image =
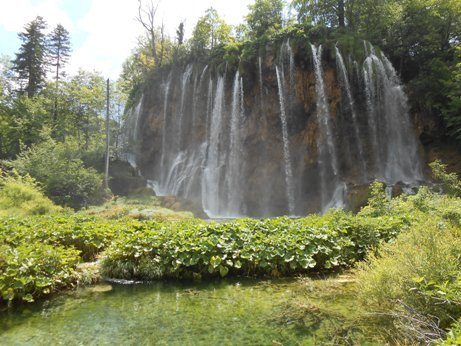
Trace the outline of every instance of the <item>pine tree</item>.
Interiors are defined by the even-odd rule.
[[[44,31],[46,28],[46,22],[42,17],[38,16],[24,27],[25,31],[18,34],[22,44],[13,62],[14,66],[14,70],[18,73],[19,80],[23,81],[27,84],[24,89],[27,93],[28,97],[32,97],[37,94],[44,85],[46,74],[46,56],[47,52],[46,41],[46,37]]]
[[[177,37],[177,41],[178,45],[182,45],[184,42],[184,22],[181,22],[178,27],[177,32],[176,30]]]
[[[68,60],[70,56],[71,48],[70,43],[69,32],[59,23],[54,30],[50,34],[48,38],[48,43],[49,59],[50,65],[55,68],[55,86],[56,90],[54,98],[54,103],[53,120],[55,125],[57,124],[58,116],[58,101],[59,85],[60,77],[65,75],[63,69]]]

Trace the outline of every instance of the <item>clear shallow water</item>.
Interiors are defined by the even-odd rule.
[[[288,301],[298,298],[301,281],[289,280],[271,282],[243,279],[197,284],[165,283],[138,284],[134,285],[104,284],[60,296],[48,302],[44,302],[12,311],[0,313],[0,345],[7,345],[165,345],[277,345],[314,344],[316,330],[308,331],[289,321],[280,322],[277,318]]]

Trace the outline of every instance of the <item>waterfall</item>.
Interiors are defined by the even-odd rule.
[[[260,55],[250,64],[206,65],[190,64],[179,69],[162,70],[162,74],[152,79],[160,81],[144,89],[139,101],[125,113],[128,117],[123,130],[126,159],[142,172],[157,195],[174,195],[198,204],[210,217],[263,216],[291,215],[322,211],[350,205],[352,194],[370,179],[379,179],[390,185],[413,186],[423,179],[422,166],[418,153],[418,140],[410,120],[408,102],[398,75],[389,60],[368,42],[364,42],[365,57],[359,61],[345,55],[340,46],[330,46],[337,59],[322,60],[323,47],[312,45],[312,64],[296,50],[287,39],[281,46],[277,57]]]
[[[384,55],[378,56],[374,47],[370,45],[369,54],[364,63],[363,71],[369,121],[373,137],[374,156],[378,159],[376,175],[382,178],[389,184],[394,184],[400,181],[407,184],[411,184],[423,179],[422,169],[419,157],[416,139],[410,122],[408,102],[400,81],[393,66]]]
[[[283,85],[278,67],[276,65],[276,71],[278,87],[279,98],[280,108],[280,119],[282,128],[283,150],[284,166],[285,170],[286,192],[288,203],[288,211],[290,215],[294,215],[295,211],[295,205],[294,190],[292,170],[288,133],[287,120],[286,121],[285,101],[283,91]]]
[[[344,84],[345,89],[353,124],[355,139],[358,149],[358,153],[364,182],[366,182],[367,173],[367,169],[366,162],[364,157],[364,153],[362,140],[358,122],[357,115],[349,81],[349,79],[344,61],[342,56],[337,46],[335,47],[336,55],[337,67],[342,80]]]
[[[144,97],[143,94],[135,107],[129,110],[128,122],[125,128],[124,142],[125,150],[125,158],[128,163],[133,167],[137,168],[136,157],[136,146],[139,142],[139,121]]]
[[[185,100],[187,91],[187,84],[190,78],[192,73],[193,65],[191,64],[187,66],[185,71],[182,76],[181,89],[181,99],[180,103],[179,122],[178,138],[179,137],[178,151],[180,151],[182,147],[183,131],[183,124]]]
[[[379,128],[378,127],[377,110],[375,106],[376,92],[374,82],[374,75],[371,57],[367,57],[364,62],[363,73],[364,86],[366,98],[366,102],[368,119],[368,125],[370,130],[374,161],[375,161],[375,176],[383,180],[383,176],[380,176],[384,162],[381,154],[381,149],[379,144],[378,133]]]
[[[317,120],[319,127],[320,133],[317,137],[317,143],[320,171],[322,205],[322,209],[333,204],[335,207],[343,204],[342,200],[335,200],[338,194],[334,193],[329,199],[328,194],[327,181],[330,181],[335,191],[339,183],[339,176],[338,163],[336,149],[333,139],[333,133],[330,122],[331,118],[328,102],[325,91],[322,66],[321,67],[322,46],[320,45],[318,49],[313,45],[310,46],[312,50],[315,74],[316,81],[315,85],[317,96]],[[329,166],[326,162],[328,156],[329,162]],[[328,172],[329,167],[332,172]]]
[[[197,104],[199,100],[201,89],[202,91],[203,80],[206,72],[208,68],[207,64],[200,75],[198,83],[198,89],[196,90],[194,85],[194,97],[193,104],[192,123],[192,127],[194,130],[196,125],[197,119]]]
[[[202,183],[204,187],[203,206],[208,215],[213,216],[220,216],[222,211],[221,204],[221,187],[222,159],[220,150],[222,145],[221,140],[222,125],[224,106],[224,76],[219,76],[217,83],[214,103],[211,115],[207,158],[203,173],[203,179]]]
[[[168,102],[171,83],[172,77],[172,71],[170,71],[167,80],[166,84],[164,86],[164,96],[163,113],[162,136],[162,144],[160,166],[161,173],[160,176],[161,182],[163,182],[165,178],[164,174],[166,165],[165,162],[166,143],[167,131],[167,120]]]
[[[242,200],[242,196],[243,192],[241,188],[243,179],[241,161],[242,151],[242,145],[240,136],[241,128],[240,130],[243,113],[243,90],[242,85],[243,83],[237,70],[234,80],[232,99],[231,117],[229,158],[226,173],[226,182],[228,195],[226,212],[227,216],[237,216],[241,214]]]
[[[211,114],[212,110],[213,94],[213,81],[211,77],[211,75],[209,81],[208,86],[207,101],[206,110],[205,131],[206,135],[205,136],[206,141],[209,141],[209,131]]]

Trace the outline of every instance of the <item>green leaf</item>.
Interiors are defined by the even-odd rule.
[[[219,272],[221,277],[225,277],[228,274],[229,270],[227,267],[223,266],[219,266]]]

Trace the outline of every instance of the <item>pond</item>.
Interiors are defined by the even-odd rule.
[[[281,345],[314,344],[334,341],[335,336],[327,334],[340,328],[347,330],[341,338],[363,339],[363,335],[357,333],[344,316],[353,315],[354,305],[352,297],[347,294],[347,284],[313,284],[307,279],[290,279],[266,281],[236,278],[202,283],[162,282],[126,285],[114,283],[106,283],[60,295],[51,300],[0,313],[0,344],[5,345],[107,345],[148,345]]]

